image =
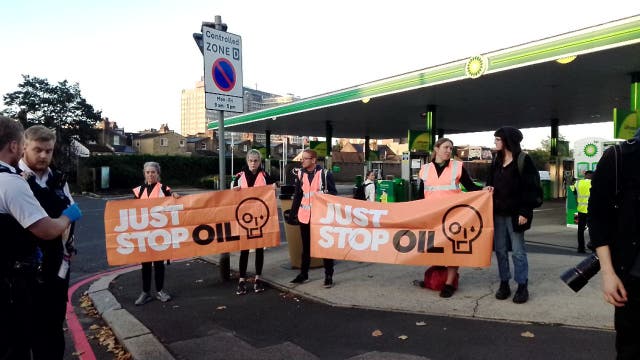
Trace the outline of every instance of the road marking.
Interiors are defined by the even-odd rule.
[[[84,279],[72,285],[68,291],[68,297],[69,301],[67,302],[66,317],[67,325],[71,333],[75,346],[75,352],[81,354],[77,357],[82,360],[96,360],[96,358],[79,321],[74,311],[71,301],[73,295],[77,289],[87,283],[107,275],[120,272],[130,271],[132,267],[135,267],[136,265],[126,267],[97,274]]]

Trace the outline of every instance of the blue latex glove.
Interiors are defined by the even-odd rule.
[[[71,222],[75,222],[76,221],[82,217],[82,213],[80,209],[76,203],[74,203],[67,208],[62,212],[62,216],[63,214],[69,218]]]

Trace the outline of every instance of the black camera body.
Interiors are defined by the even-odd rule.
[[[600,269],[600,264],[598,256],[595,254],[592,255],[584,259],[574,267],[566,271],[560,276],[561,280],[571,288],[575,292],[580,291],[596,273],[598,273]]]

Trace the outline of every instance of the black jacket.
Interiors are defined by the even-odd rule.
[[[520,145],[522,139],[522,135],[520,131],[514,128],[508,127],[504,127],[498,130],[504,134],[503,146],[512,151],[513,160],[507,167],[503,167],[503,152],[498,152],[491,166],[486,185],[494,187],[493,197],[494,201],[494,214],[505,216],[511,216],[514,221],[514,230],[519,232],[530,229],[533,216],[533,209],[537,201],[539,184],[536,183],[538,178],[537,173],[538,171],[529,155],[525,154],[524,164],[521,175],[518,168],[517,161],[519,155],[522,151]],[[517,225],[517,217],[521,215],[527,219],[527,223],[523,225]]]
[[[598,164],[593,176],[588,208],[588,223],[591,245],[595,248],[602,246],[610,246],[612,261],[615,270],[619,277],[624,281],[638,255],[640,240],[640,139],[635,139],[617,146],[612,146],[605,151]]]

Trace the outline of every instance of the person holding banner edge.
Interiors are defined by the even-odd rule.
[[[525,245],[524,232],[530,228],[533,216],[533,210],[537,195],[536,190],[539,185],[535,183],[538,178],[536,166],[530,156],[524,154],[521,168],[518,160],[522,151],[520,144],[523,138],[521,131],[513,127],[506,126],[494,131],[494,141],[497,152],[496,156],[490,168],[487,185],[493,194],[494,230],[494,248],[498,264],[500,286],[495,295],[496,299],[501,300],[508,298],[511,294],[509,283],[511,276],[508,253],[511,249],[514,272],[514,279],[518,285],[517,289],[513,297],[513,302],[519,304],[527,302],[529,298],[528,285],[528,261]]]
[[[310,231],[310,221],[314,194],[319,193],[327,193],[333,195],[338,195],[332,173],[317,164],[317,154],[315,150],[305,149],[302,154],[302,168],[298,169],[298,173],[295,182],[295,189],[291,212],[292,216],[296,215],[300,225],[302,245],[301,264],[301,272],[290,283],[303,283],[308,281],[308,273],[310,265],[310,248],[311,244]],[[325,258],[323,261],[325,272],[324,288],[329,288],[333,286],[334,260]]]
[[[427,199],[435,199],[461,193],[460,183],[469,191],[475,191],[482,190],[482,187],[475,184],[464,167],[462,161],[452,160],[452,155],[454,148],[453,141],[447,138],[441,138],[434,144],[434,155],[432,161],[422,166],[419,173],[420,183],[419,197]],[[440,297],[447,298],[451,297],[457,289],[454,284],[458,274],[458,266],[448,266],[446,282],[440,293]]]
[[[179,199],[178,193],[173,193],[169,187],[160,183],[160,175],[161,171],[160,164],[156,162],[146,162],[143,166],[143,172],[145,180],[144,184],[133,189],[134,196],[138,199],[158,198],[172,196]],[[134,303],[138,306],[145,304],[154,299],[150,296],[151,282],[151,272],[153,266],[154,274],[156,290],[157,293],[156,298],[163,302],[171,301],[171,297],[167,292],[163,290],[165,271],[164,260],[159,261],[147,262],[142,262],[142,271],[143,291]]]
[[[264,170],[261,165],[261,154],[258,150],[252,149],[246,153],[246,164],[241,172],[237,174],[231,188],[237,189],[270,185],[276,183]],[[248,249],[240,251],[239,270],[240,274],[238,286],[236,290],[236,295],[243,295],[247,293],[247,286],[246,282],[249,253]],[[255,248],[255,269],[254,292],[259,293],[265,290],[263,282],[260,279],[262,272],[264,261],[264,248]]]

